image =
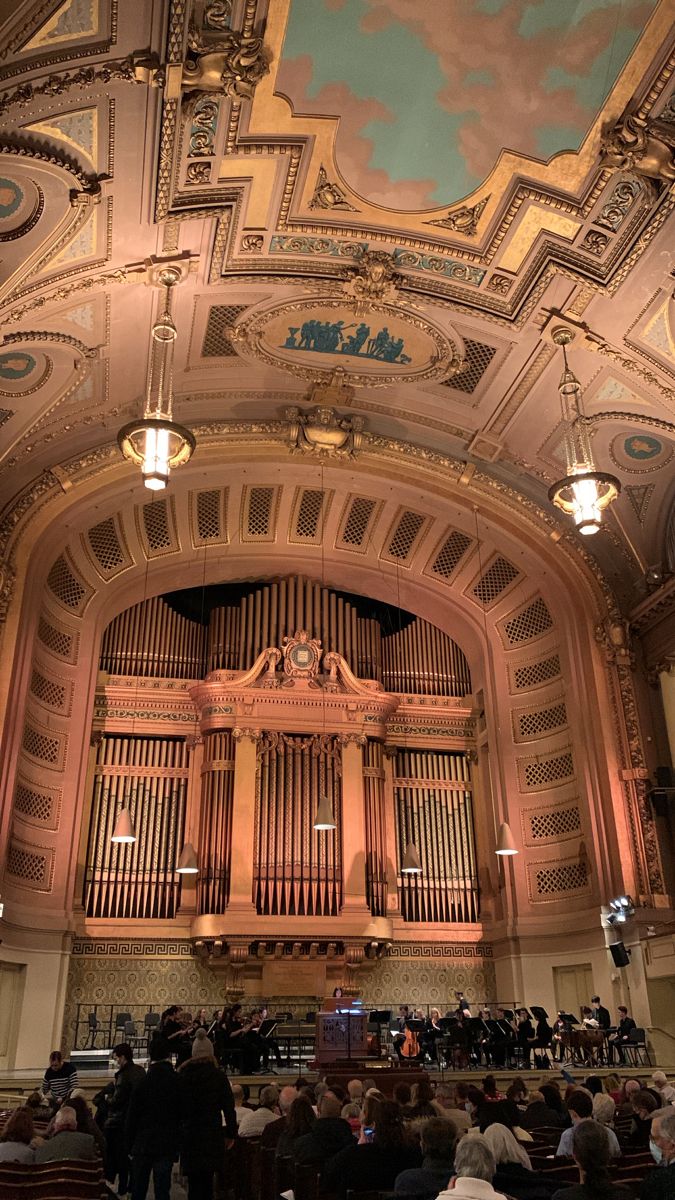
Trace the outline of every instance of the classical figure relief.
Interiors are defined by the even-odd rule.
[[[183,67],[183,89],[219,93],[236,100],[252,98],[257,84],[269,69],[262,38],[255,36],[247,36],[231,30],[224,30],[222,36],[205,38],[196,28],[191,27],[188,34],[189,56]]]
[[[662,182],[672,182],[675,178],[675,131],[668,123],[648,120],[625,112],[620,119],[604,133],[601,144],[601,164],[619,170],[630,171],[641,177]]]
[[[402,278],[395,268],[394,256],[384,251],[364,251],[359,257],[356,266],[350,269],[348,282],[344,284],[344,293],[361,302],[370,302],[375,301],[393,303],[398,299],[398,288]]]
[[[288,437],[292,452],[310,453],[333,458],[354,458],[361,447],[364,422],[359,416],[341,417],[333,408],[325,406],[317,406],[305,412],[294,406],[285,409],[284,414],[289,423]]]

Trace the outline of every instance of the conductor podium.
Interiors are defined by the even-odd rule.
[[[368,1014],[357,1004],[352,1003],[347,997],[329,999],[324,1002],[323,1010],[317,1014],[316,1061],[319,1066],[335,1063],[340,1060],[364,1059],[367,1054],[367,1036]]]

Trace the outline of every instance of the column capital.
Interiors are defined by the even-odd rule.
[[[337,742],[343,747],[354,745],[361,747],[365,746],[367,742],[367,738],[365,734],[359,733],[341,733],[337,735]]]

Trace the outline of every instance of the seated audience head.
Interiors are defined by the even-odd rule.
[[[347,1091],[351,1102],[361,1103],[363,1098],[364,1091],[363,1084],[360,1079],[351,1079],[347,1085]]]
[[[259,1099],[259,1107],[268,1109],[274,1111],[278,1105],[279,1097],[279,1091],[277,1087],[273,1085],[267,1085],[260,1090]]]
[[[657,1110],[652,1119],[651,1128],[651,1140],[659,1151],[661,1160],[667,1164],[675,1163],[675,1108],[671,1105],[663,1109]]]
[[[412,1084],[411,1093],[411,1102],[413,1106],[425,1105],[430,1104],[434,1097],[433,1089],[430,1080],[426,1077]]]
[[[32,1109],[26,1106],[18,1107],[10,1116],[0,1136],[0,1142],[14,1142],[29,1145],[35,1134]]]
[[[289,1113],[293,1101],[297,1098],[298,1094],[297,1090],[291,1086],[284,1086],[279,1093],[278,1103],[281,1114],[285,1116]]]
[[[368,1128],[376,1126],[379,1117],[381,1106],[385,1098],[383,1093],[374,1090],[367,1093],[365,1097],[361,1113],[361,1122],[364,1128]]]
[[[498,1092],[496,1080],[493,1074],[489,1074],[485,1076],[482,1085],[484,1094],[486,1098],[491,1098],[496,1097]]]
[[[461,1139],[457,1146],[455,1154],[455,1175],[459,1178],[469,1178],[482,1180],[491,1184],[495,1174],[496,1166],[494,1155],[484,1136],[480,1134],[471,1134]]]
[[[606,1092],[596,1093],[593,1098],[593,1109],[592,1114],[594,1119],[602,1125],[609,1126],[613,1123],[616,1108],[614,1100]]]
[[[584,1120],[575,1127],[572,1140],[572,1153],[581,1173],[582,1179],[590,1190],[599,1189],[601,1194],[608,1189],[610,1182],[609,1167],[611,1154],[609,1138],[604,1127],[592,1120]]]
[[[610,1073],[604,1078],[603,1083],[604,1090],[609,1094],[613,1092],[619,1092],[621,1085],[620,1077],[614,1073]]]
[[[421,1149],[424,1156],[450,1164],[454,1161],[454,1155],[457,1142],[457,1129],[453,1122],[444,1118],[437,1117],[428,1119],[421,1127],[420,1138]]]
[[[658,1104],[651,1092],[645,1089],[641,1089],[631,1094],[631,1102],[634,1113],[642,1120],[648,1119],[658,1108]]]
[[[631,1102],[633,1094],[640,1090],[642,1085],[639,1080],[632,1078],[624,1080],[622,1088],[622,1103],[627,1102]]]
[[[517,1104],[527,1101],[528,1090],[523,1080],[516,1078],[506,1092],[506,1098],[511,1101]]]
[[[231,1086],[232,1095],[235,1103],[235,1107],[241,1107],[245,1099],[243,1087],[237,1083],[233,1083]]]
[[[665,1072],[656,1069],[653,1073],[651,1078],[655,1089],[660,1092],[668,1086],[668,1079]]]
[[[328,1091],[328,1084],[324,1081],[318,1081],[314,1086],[314,1092],[315,1102],[318,1107],[324,1094]]]
[[[516,1163],[529,1170],[532,1169],[530,1158],[525,1150],[519,1144],[510,1129],[500,1123],[493,1123],[484,1130],[484,1137],[490,1148],[497,1164]]]
[[[127,1064],[133,1062],[133,1051],[130,1043],[118,1043],[113,1049],[112,1053],[119,1070]]]
[[[75,1109],[69,1105],[64,1105],[59,1109],[54,1118],[54,1133],[64,1131],[77,1131],[77,1115]]]
[[[567,1100],[568,1111],[573,1123],[588,1119],[592,1117],[593,1109],[593,1099],[585,1089],[575,1088],[571,1093]]]
[[[336,1095],[331,1090],[326,1090],[323,1095],[319,1103],[319,1118],[339,1118],[341,1114],[342,1103]]]
[[[540,1087],[541,1094],[547,1106],[559,1114],[564,1111],[561,1094],[558,1088],[547,1082]]]
[[[411,1088],[409,1084],[404,1082],[399,1082],[394,1085],[393,1092],[393,1099],[402,1107],[407,1106],[411,1100]]]
[[[482,1133],[492,1124],[501,1124],[511,1131],[518,1123],[519,1113],[511,1101],[507,1100],[485,1102],[480,1108],[478,1116],[479,1127]]]
[[[597,1095],[603,1091],[603,1084],[601,1078],[595,1075],[588,1076],[584,1082],[584,1085],[592,1095]]]
[[[344,1104],[340,1114],[343,1119],[352,1120],[360,1118],[361,1112],[361,1106],[355,1101],[351,1101]]]
[[[399,1149],[404,1140],[403,1124],[401,1111],[393,1101],[385,1100],[380,1102],[379,1109],[374,1125],[373,1143],[384,1149]]]
[[[467,1089],[466,1108],[471,1116],[475,1117],[483,1105],[485,1099],[484,1094],[480,1089],[470,1084]]]
[[[465,1104],[468,1098],[468,1089],[469,1085],[462,1081],[460,1081],[455,1084],[455,1097],[457,1102],[460,1107],[464,1107]]]
[[[68,1099],[69,1106],[73,1108],[76,1114],[77,1129],[81,1132],[89,1132],[93,1118],[87,1101],[84,1095],[75,1095],[73,1092]]]
[[[309,1132],[317,1119],[311,1101],[308,1096],[300,1092],[293,1101],[288,1115],[286,1132],[292,1138],[301,1136]]]
[[[436,1086],[434,1097],[435,1102],[443,1108],[448,1109],[456,1108],[454,1101],[455,1098],[453,1086],[442,1082]]]
[[[373,1089],[377,1089],[377,1085],[375,1080],[371,1077],[365,1077],[363,1080],[363,1090],[364,1094]]]

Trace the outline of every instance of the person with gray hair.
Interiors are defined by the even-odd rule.
[[[267,1125],[277,1120],[279,1116],[277,1105],[279,1100],[279,1089],[273,1085],[267,1085],[260,1090],[259,1099],[259,1107],[255,1110],[249,1110],[242,1118],[238,1126],[239,1136],[244,1138],[260,1136]]]
[[[437,1200],[491,1200],[503,1200],[502,1195],[493,1188],[492,1182],[496,1169],[495,1158],[485,1137],[480,1132],[464,1136],[458,1144],[455,1151],[455,1173],[450,1182],[448,1189],[440,1193]]]
[[[288,1116],[292,1105],[299,1093],[295,1087],[288,1085],[281,1088],[279,1095],[278,1104],[280,1115],[276,1120],[267,1123],[262,1133],[262,1147],[276,1147],[281,1136],[287,1130]]]
[[[66,1160],[95,1160],[98,1156],[98,1149],[92,1135],[77,1131],[77,1114],[71,1106],[63,1105],[55,1116],[52,1136],[37,1146],[35,1153],[35,1163],[41,1163]]]
[[[675,1110],[672,1105],[656,1111],[652,1117],[650,1147],[653,1156],[659,1164],[656,1169],[648,1173],[641,1185],[639,1193],[640,1200],[671,1200],[675,1194]]]

